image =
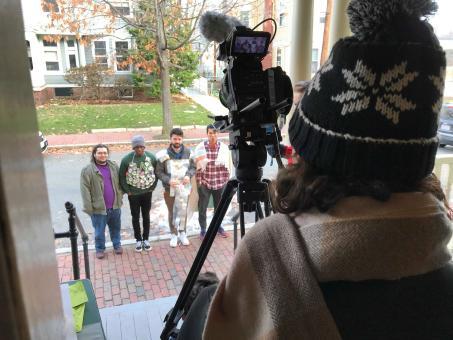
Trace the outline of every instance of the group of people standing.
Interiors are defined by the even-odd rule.
[[[200,232],[201,239],[206,235],[206,215],[209,199],[213,197],[215,208],[218,205],[222,191],[230,176],[228,167],[229,153],[226,145],[218,141],[216,128],[212,125],[207,125],[208,140],[200,143],[194,151],[183,145],[183,131],[179,128],[172,129],[170,133],[170,144],[167,149],[159,151],[156,155],[146,150],[144,137],[139,135],[133,137],[131,143],[133,151],[123,157],[120,166],[109,159],[109,148],[102,143],[93,147],[91,161],[82,171],[80,184],[83,203],[83,211],[90,215],[95,233],[96,258],[101,259],[105,257],[105,227],[108,226],[115,254],[122,254],[121,237],[121,210],[123,194],[127,194],[129,202],[137,252],[152,250],[149,240],[152,194],[156,187],[158,180],[161,180],[164,190],[164,198],[168,211],[168,221],[171,233],[170,246],[177,247],[178,241],[185,246],[190,244],[186,231],[188,197],[192,190],[191,179],[195,176],[197,185]],[[226,232],[220,227],[219,236],[227,237]],[[142,229],[140,225],[140,214],[142,218]]]

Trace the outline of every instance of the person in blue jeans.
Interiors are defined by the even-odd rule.
[[[121,225],[121,210],[123,193],[120,187],[119,180],[119,168],[115,163],[109,160],[109,150],[107,145],[99,144],[93,147],[91,158],[91,162],[82,170],[81,175],[80,186],[83,203],[83,211],[90,215],[95,233],[95,239],[96,257],[101,260],[105,255],[105,229],[106,225],[109,227],[110,237],[113,244],[115,254],[121,255],[123,252],[121,245],[121,237],[120,233]]]

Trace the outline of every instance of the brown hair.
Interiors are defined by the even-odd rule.
[[[176,135],[182,137],[183,137],[183,130],[180,128],[173,128],[170,132],[170,137],[171,139],[172,135]]]
[[[277,210],[282,213],[303,212],[315,206],[319,211],[324,212],[333,207],[341,198],[351,196],[368,196],[381,201],[387,201],[391,194],[397,192],[407,192],[416,191],[430,193],[443,202],[448,210],[450,209],[448,202],[437,178],[434,174],[427,177],[416,183],[391,183],[378,180],[371,180],[347,178],[337,178],[329,175],[325,175],[309,164],[305,162],[300,158],[298,163],[279,171],[275,184],[275,190],[273,190],[273,203]]]
[[[110,154],[110,152],[108,146],[103,144],[98,144],[94,146],[92,150],[91,157],[91,159],[94,163],[95,161],[95,155],[98,149],[101,148],[105,148],[107,149],[107,153]]]

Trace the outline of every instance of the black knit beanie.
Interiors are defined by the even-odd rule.
[[[351,0],[348,9],[351,29],[354,35],[339,41],[335,44],[328,59],[312,80],[290,123],[289,132],[291,143],[297,152],[309,163],[323,173],[344,178],[376,179],[390,181],[414,182],[425,177],[432,172],[438,145],[437,132],[438,117],[442,102],[446,64],[445,55],[430,25],[422,17],[434,13],[438,6],[431,0]]]

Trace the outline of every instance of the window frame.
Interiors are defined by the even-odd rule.
[[[243,24],[247,27],[251,26],[250,25],[250,19],[251,13],[249,9],[245,9],[247,10],[241,10],[239,14],[239,18],[242,24]],[[244,14],[247,14],[247,22],[244,22],[243,19]]]
[[[42,39],[43,52],[43,56],[44,66],[45,73],[47,73],[55,75],[59,75],[64,74],[63,65],[61,55],[60,45],[60,41],[54,42],[57,45],[53,46],[45,46],[45,41],[47,40]],[[58,70],[49,70],[47,67],[47,63],[46,52],[52,52],[56,53],[57,57],[58,66]]]
[[[282,64],[282,61],[283,57],[282,59],[283,52],[281,47],[277,47],[276,54],[276,66],[280,66],[281,68]]]
[[[320,56],[320,52],[318,48],[312,48],[311,57],[311,72],[312,74],[316,73],[319,67]],[[316,57],[316,58],[313,57],[317,56]]]
[[[119,12],[119,14],[124,16],[127,17],[131,17],[132,15],[132,13],[130,1],[124,0],[126,1],[121,1],[117,0],[111,2],[112,6],[115,10]],[[126,14],[125,14],[121,12],[123,8],[127,8],[128,9],[128,13]],[[127,4],[127,7],[125,6],[120,6],[124,4]]]
[[[127,48],[126,51],[129,51],[131,47],[131,42],[128,40],[115,40],[114,42],[115,50],[114,67],[114,71],[117,73],[131,73],[132,71],[132,66],[130,63],[127,69],[122,70],[118,69],[118,58],[124,57],[122,55],[118,55],[117,45],[115,44],[120,43],[125,43],[127,44]]]
[[[75,55],[76,63],[76,67],[74,68],[80,67],[80,63],[78,49],[78,43],[76,39],[74,37],[73,39],[69,39],[65,40],[65,44],[66,64],[66,70],[68,71],[72,68],[70,64],[70,55]],[[74,41],[74,46],[72,47],[69,46],[68,43],[69,40]]]
[[[286,12],[281,12],[280,14],[279,12],[278,25],[280,27],[287,27],[288,25],[287,19],[288,21],[288,16]]]
[[[30,41],[26,39],[27,57],[28,57],[29,65],[29,71],[33,71],[34,68],[32,55],[31,52],[31,45]]]
[[[92,51],[93,61],[94,63],[98,63],[99,65],[106,65],[107,68],[111,68],[111,62],[109,56],[109,47],[108,40],[106,39],[98,39],[93,41],[92,42]],[[107,63],[99,63],[96,60],[96,50],[95,43],[97,42],[101,42],[105,43],[105,56]]]

